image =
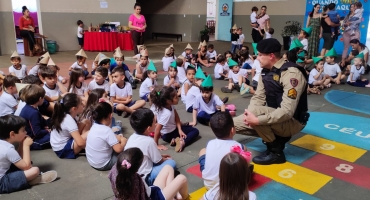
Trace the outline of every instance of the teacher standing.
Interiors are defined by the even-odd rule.
[[[320,9],[320,4],[315,4],[311,13],[309,14],[306,27],[310,27],[312,28],[312,32],[309,38],[308,39],[308,58],[311,58],[318,55],[318,51],[319,43],[321,37],[320,33],[321,25],[321,13],[319,13]]]
[[[144,43],[144,33],[147,26],[146,21],[144,16],[140,14],[141,12],[141,6],[139,3],[135,3],[134,8],[134,12],[129,18],[129,23],[128,25],[131,31],[131,35],[134,45],[134,51],[135,55],[139,53],[137,48],[137,45],[143,45]]]
[[[260,14],[256,17],[257,19],[257,24],[249,24],[253,27],[252,30],[252,38],[255,44],[264,39],[263,38],[266,30],[267,32],[270,27],[270,19],[268,15],[266,14],[267,10],[267,8],[266,6],[262,6],[260,12]],[[260,27],[262,34],[260,34],[258,30],[258,26]]]
[[[336,24],[331,21],[329,17],[323,17],[321,19],[321,28],[322,32],[319,34],[323,36],[322,37],[324,41],[324,44],[320,55],[323,56],[331,49],[332,49],[334,45],[335,39],[332,35],[331,27],[335,27],[340,26],[340,24]],[[324,16],[328,11],[328,6],[324,6],[322,14]]]
[[[20,35],[28,40],[30,49],[31,51],[31,57],[34,50],[35,45],[35,41],[34,37],[35,27],[33,18],[30,15],[30,13],[27,7],[23,5],[22,9],[22,13],[23,15],[19,20]]]
[[[343,38],[344,48],[342,54],[342,61],[345,61],[346,58],[348,53],[348,50],[351,44],[350,43],[351,40],[355,39],[360,40],[360,29],[359,31],[360,24],[362,19],[361,19],[354,21],[351,22],[350,19],[354,16],[352,15],[356,8],[355,9],[355,4],[351,4],[349,13],[345,18],[343,21],[343,27],[345,28],[351,24],[349,23],[353,23],[352,26],[355,27],[357,27],[353,30],[353,34],[351,35],[352,30],[350,30],[346,29],[343,33]]]

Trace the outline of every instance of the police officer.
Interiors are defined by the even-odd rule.
[[[287,162],[283,151],[285,147],[285,143],[289,141],[292,135],[299,133],[304,128],[309,116],[307,112],[307,76],[304,69],[294,63],[289,62],[285,63],[280,54],[281,48],[281,44],[275,39],[271,38],[260,41],[257,46],[258,54],[258,59],[263,69],[259,78],[257,90],[251,99],[249,107],[245,112],[243,118],[245,125],[252,127],[263,140],[264,144],[267,146],[267,150],[260,155],[253,158],[254,163],[263,165],[276,164]]]

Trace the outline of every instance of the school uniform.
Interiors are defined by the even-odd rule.
[[[216,51],[214,49],[213,52],[206,51],[208,52],[206,54],[208,58],[208,60],[209,62],[211,58],[212,59],[215,60],[217,55]]]
[[[43,87],[45,91],[45,96],[47,96],[51,98],[52,97],[59,96],[63,93],[60,90],[58,85],[56,83],[54,87],[55,88],[48,88],[50,87],[46,85],[46,82]]]
[[[89,71],[87,70],[88,68],[86,63],[83,64],[83,67],[78,64],[78,61],[77,61],[71,65],[71,68],[74,69],[82,69],[85,77],[89,75]]]
[[[74,93],[81,97],[83,97],[85,94],[85,92],[88,92],[88,85],[84,82],[83,81],[80,87],[74,86],[74,89],[72,85],[71,89],[69,91],[70,93]]]
[[[167,72],[171,63],[175,60],[174,59],[171,55],[171,57],[166,57],[166,56],[162,58],[163,68],[163,70]]]
[[[189,85],[189,89],[191,88],[192,84],[187,78],[182,85],[181,88],[181,100],[185,105],[185,102],[187,94],[185,94],[185,89],[184,85],[187,84]]]
[[[320,72],[315,68],[311,70],[309,74],[309,81],[308,79],[309,86],[311,89],[314,85],[312,84],[316,81],[322,80],[324,76],[324,73],[321,73],[319,77],[317,79],[313,78],[320,73]]]
[[[38,72],[40,65],[34,65],[36,66],[32,67],[28,73],[28,75],[31,75],[38,76]]]
[[[337,63],[331,64],[330,64],[326,62],[324,64],[324,74],[328,75],[333,78],[336,78],[339,72],[340,74],[341,70],[338,64]]]
[[[105,81],[101,84],[97,83],[95,79],[91,81],[88,86],[88,90],[91,91],[98,88],[104,89],[108,94],[110,91],[110,86],[108,81],[107,80],[103,80]]]
[[[21,80],[26,76],[27,76],[27,67],[26,65],[22,65],[21,63],[21,67],[20,69],[16,69],[13,65],[9,67],[9,74],[14,73],[17,78]]]
[[[169,75],[165,76],[163,85],[164,84],[165,85],[169,84],[170,80],[170,76]],[[180,80],[179,82],[179,78],[177,75],[175,78],[175,82],[173,83],[177,83],[181,85]],[[172,85],[170,86],[174,88],[177,89],[177,88]]]
[[[225,78],[219,74],[225,74],[224,71],[224,66],[227,64],[222,65],[219,63],[218,62],[215,66],[214,71],[214,75],[215,79],[219,80],[223,80]]]
[[[14,113],[16,109],[14,107],[18,105],[18,103],[16,99],[13,95],[8,93],[5,91],[4,90],[0,97],[0,117],[3,116]]]
[[[55,129],[52,130],[50,136],[50,143],[52,147],[53,150],[59,158],[74,159],[77,157],[74,153],[73,146],[74,140],[72,136],[71,135],[72,132],[78,131],[78,126],[76,121],[71,115],[67,114],[66,115],[61,124],[61,131],[58,131]]]
[[[183,82],[187,79],[186,74],[185,68],[180,66],[177,66],[178,73],[177,74],[177,75],[179,78],[180,83],[183,84]]]
[[[258,83],[262,70],[262,69],[260,65],[260,62],[257,60],[255,60],[252,66],[252,69],[255,69],[255,74],[253,78],[252,79],[252,86],[254,89],[255,91],[258,85]]]
[[[161,138],[165,141],[169,143],[174,139],[178,137],[180,137],[179,132],[176,125],[175,116],[175,109],[172,105],[170,109],[164,108],[158,111],[157,118],[157,123],[161,125],[162,125],[162,129],[160,130],[161,136]],[[187,146],[192,142],[193,142],[195,138],[199,136],[199,130],[190,126],[181,126],[182,131],[188,136],[184,139],[186,146]]]
[[[214,200],[218,199],[220,187],[218,182],[216,185],[205,193],[203,197],[204,200]],[[248,193],[249,199],[247,200],[257,200],[257,197],[255,193],[250,191],[248,191]]]
[[[359,68],[358,68],[354,65],[352,65],[350,71],[351,74],[353,74],[352,77],[352,81],[356,81],[355,82],[351,82],[351,78],[350,75],[348,76],[347,81],[348,84],[353,86],[360,87],[364,87],[369,84],[369,82],[368,80],[364,81],[361,80],[361,74],[362,76],[365,72],[365,68],[362,66]]]
[[[197,96],[202,93],[201,92],[198,86],[193,85],[193,86],[189,87],[191,88],[189,89],[185,99],[185,104],[187,112],[192,113],[193,111],[193,105]]]
[[[242,69],[252,69],[252,66],[254,62],[253,62],[251,58],[248,58],[248,59],[244,61],[242,65]]]
[[[141,84],[139,92],[140,98],[146,101],[147,102],[149,101],[148,96],[149,93],[151,92],[150,87],[153,87],[157,85],[157,84],[156,80],[152,80],[151,78],[146,78],[142,84]]]
[[[87,136],[86,145],[85,151],[86,149],[86,157],[89,164],[94,168],[98,170],[102,170],[102,171],[111,169],[116,163],[118,154],[114,152],[112,147],[117,144],[120,144],[116,136],[110,127],[99,123],[94,123],[90,130]]]
[[[220,106],[224,105],[224,104],[220,98],[216,94],[212,93],[210,99],[208,103],[205,102],[201,94],[200,94],[197,96],[193,105],[193,109],[197,109],[198,112],[197,117],[197,121],[202,124],[205,125],[209,125],[209,122],[213,114],[215,114],[217,111],[216,106]]]
[[[239,82],[239,76],[241,76],[246,77],[246,76],[248,72],[246,69],[238,69],[240,70],[236,73],[235,73],[231,70],[229,71],[228,76],[229,79],[232,79],[234,84],[238,84]],[[248,80],[247,78],[246,81]]]
[[[133,95],[131,84],[128,82],[124,82],[124,84],[122,88],[120,87],[115,83],[113,83],[110,87],[110,96],[113,97],[122,97],[126,98]],[[114,111],[116,113],[119,115],[122,115],[122,111],[118,111],[116,108],[116,106],[119,104],[117,103],[113,103]],[[124,104],[125,106],[130,107],[135,104],[136,100],[135,102],[134,100],[126,104]]]
[[[306,50],[307,52],[308,48],[308,40],[305,38],[299,41],[303,44],[303,50]]]

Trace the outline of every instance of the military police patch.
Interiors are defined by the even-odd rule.
[[[296,87],[298,84],[299,83],[297,79],[295,78],[291,78],[290,81],[290,85],[291,83],[292,87]]]
[[[273,76],[273,80],[278,81],[279,81],[280,77],[278,74],[274,74]]]
[[[297,91],[293,88],[289,90],[288,89],[288,93],[287,96],[292,99],[296,99],[297,97]]]

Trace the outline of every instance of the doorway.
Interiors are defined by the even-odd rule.
[[[30,17],[32,17],[34,22],[35,28],[35,33],[39,33],[39,22],[37,0],[12,0],[13,17],[14,23],[15,35],[16,45],[16,49],[19,55],[24,55],[24,45],[23,40],[20,34],[19,21],[20,18],[23,17],[22,11],[22,7],[25,5],[30,12]]]
[[[209,41],[213,41],[215,40],[215,36],[216,18],[216,1],[218,0],[207,0],[207,24],[206,22],[208,29],[209,27],[210,32],[209,33]]]

